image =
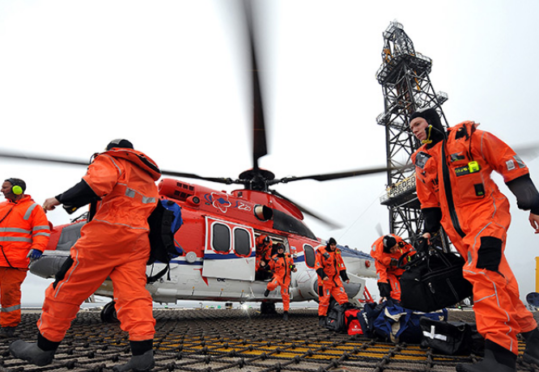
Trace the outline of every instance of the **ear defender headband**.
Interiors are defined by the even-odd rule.
[[[11,191],[14,194],[18,196],[19,195],[23,194],[24,190],[22,186],[21,187],[20,182],[17,181],[11,178],[6,180],[12,184]]]
[[[431,138],[431,134],[433,126],[429,124],[426,131],[427,133],[427,138],[421,141],[422,144],[429,144],[433,142]]]
[[[423,145],[432,143],[436,141],[436,137],[442,136],[442,138],[446,138],[446,134],[441,121],[440,117],[434,108],[429,108],[416,111],[410,117],[410,122],[416,118],[420,117],[427,121],[428,127],[424,129],[427,135],[426,139],[421,141]]]

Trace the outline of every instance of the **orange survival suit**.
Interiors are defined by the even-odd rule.
[[[507,232],[511,219],[508,200],[500,191],[489,175],[494,170],[501,174],[505,182],[516,196],[519,208],[532,210],[536,215],[539,211],[535,201],[529,206],[529,196],[538,193],[529,177],[528,168],[510,147],[491,133],[479,130],[474,122],[466,121],[448,129],[446,139],[430,145],[424,145],[413,154],[412,159],[416,167],[416,183],[417,193],[425,219],[425,231],[432,234],[438,230],[441,224],[458,251],[466,261],[463,271],[464,276],[473,286],[474,307],[478,330],[483,337],[516,354],[518,350],[517,333],[533,331],[537,326],[533,316],[520,301],[517,282],[504,255]]]
[[[393,253],[384,250],[384,243],[383,245],[384,236],[377,239],[373,244],[371,248],[371,255],[375,260],[375,264],[377,275],[377,279],[378,283],[388,283],[390,287],[390,297],[400,302],[401,293],[400,278],[405,270],[397,267],[398,260],[403,255],[408,253],[408,258],[416,253],[414,247],[395,234],[389,234],[395,238],[397,247],[398,247],[397,252]],[[384,297],[381,292],[381,297]]]
[[[317,250],[315,263],[315,267],[318,277],[319,299],[319,307],[318,314],[321,318],[326,316],[331,296],[340,304],[348,303],[348,296],[345,292],[341,278],[346,281],[348,277],[346,273],[346,268],[342,259],[340,250],[336,247],[335,251],[331,251],[329,246],[320,246]],[[324,276],[329,279],[323,280]]]
[[[129,341],[143,341],[153,339],[155,322],[152,313],[152,299],[146,288],[146,263],[150,254],[148,218],[155,207],[159,197],[155,183],[160,177],[160,171],[154,162],[141,152],[126,148],[113,148],[98,155],[90,165],[81,182],[55,198],[66,206],[77,204],[81,200],[86,203],[93,197],[100,200],[96,203],[92,203],[91,220],[81,229],[81,237],[71,249],[69,258],[56,276],[56,281],[47,288],[42,314],[37,324],[41,335],[49,341],[58,342],[63,339],[82,302],[98,289],[105,279],[110,278],[113,284],[115,306],[122,330],[129,332]]]
[[[261,261],[264,261],[267,266],[271,258],[272,242],[271,238],[267,235],[259,235],[256,240],[256,263],[255,270],[258,271],[262,269],[260,266]]]
[[[267,290],[271,291],[275,290],[277,286],[281,286],[281,293],[283,304],[283,309],[286,313],[289,309],[290,297],[289,288],[291,280],[291,274],[295,267],[293,259],[289,254],[284,253],[282,254],[274,254],[269,261],[269,266],[274,272],[272,280],[267,284]]]
[[[50,233],[49,224],[43,208],[33,201],[30,195],[24,195],[18,201],[6,200],[0,204],[0,301],[1,305],[0,322],[0,327],[16,327],[21,321],[21,286],[27,274],[29,262],[28,254],[31,249],[36,249],[43,252],[48,244]]]

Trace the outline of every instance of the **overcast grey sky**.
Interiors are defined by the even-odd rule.
[[[251,166],[250,111],[243,77],[245,68],[238,44],[238,22],[233,10],[234,1],[185,0],[173,1],[0,1],[0,121],[3,131],[0,141],[0,149],[87,159],[114,138],[125,137],[155,160],[161,168],[212,176],[234,177]],[[436,91],[445,91],[450,97],[443,107],[450,124],[473,119],[514,147],[539,140],[535,111],[539,78],[536,72],[539,1],[406,1],[297,0],[263,2],[264,14],[259,23],[264,44],[261,53],[270,154],[260,160],[260,165],[280,177],[342,171],[385,164],[385,133],[375,120],[383,110],[383,94],[374,76],[381,63],[382,34],[392,20],[398,20],[412,39],[416,50],[433,59],[431,79]],[[339,242],[368,252],[377,235],[375,227],[378,222],[388,232],[388,212],[378,201],[386,182],[385,174],[330,182],[305,181],[277,186],[279,192],[346,227],[333,231],[307,217],[306,221],[320,238],[335,237]],[[18,177],[27,180],[29,192],[39,204],[78,182],[85,171],[79,167],[1,161],[1,177]],[[521,286],[521,297],[535,288],[535,258],[539,253],[539,238],[529,226],[526,212],[517,211],[513,195],[509,195],[514,211],[506,253]],[[23,288],[23,302],[40,301],[47,282],[30,274]],[[69,218],[61,209],[48,215],[54,224],[69,222]],[[539,159],[528,161],[534,181],[539,185]],[[235,189],[224,185],[207,184],[219,190]]]

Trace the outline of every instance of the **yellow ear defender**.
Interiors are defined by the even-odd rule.
[[[18,185],[14,185],[13,187],[12,185],[12,193],[16,195],[20,195],[24,192],[23,191],[22,187]]]
[[[6,181],[12,183],[11,192],[16,195],[20,195],[23,194],[24,190],[20,183],[18,180],[11,178],[7,179],[6,180]]]

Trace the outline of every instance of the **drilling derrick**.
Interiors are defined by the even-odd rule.
[[[411,162],[410,158],[414,151],[421,145],[415,138],[409,129],[409,118],[412,113],[421,108],[435,108],[439,114],[443,125],[447,128],[447,122],[440,106],[447,100],[447,96],[444,92],[435,93],[429,77],[432,66],[432,60],[415,51],[413,43],[404,31],[402,25],[397,22],[392,22],[383,34],[384,46],[382,53],[382,64],[376,74],[376,78],[382,86],[384,98],[384,112],[377,117],[377,124],[386,127],[386,145],[387,167],[395,168],[387,173],[387,188],[385,193],[381,198],[381,203],[389,208],[389,216],[390,232],[400,236],[411,243],[422,226],[423,220],[415,187],[415,175],[413,167],[402,168]]]

